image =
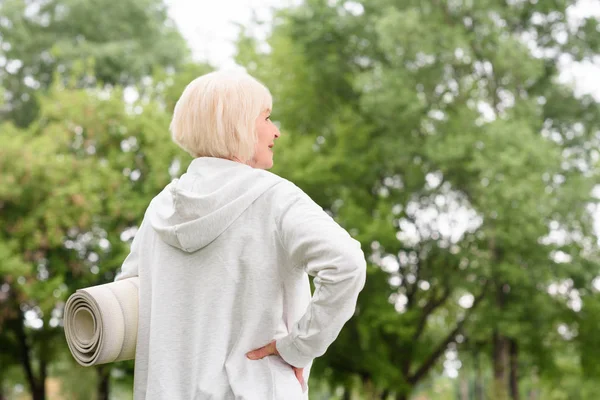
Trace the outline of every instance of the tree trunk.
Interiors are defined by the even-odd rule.
[[[381,395],[380,399],[383,400],[387,400],[390,394],[390,392],[387,388],[386,391],[385,389]]]
[[[537,390],[538,389],[531,389],[529,395],[529,400],[536,400],[538,399]]]
[[[475,357],[475,368],[476,372],[475,383],[475,400],[484,400],[484,384],[479,350]]]
[[[45,384],[46,383],[42,382],[40,384],[36,385],[36,387],[32,389],[32,399],[35,400],[45,400],[46,398]]]
[[[23,325],[25,319],[22,311],[19,309],[19,317],[15,322],[15,332],[18,340],[20,360],[23,367],[28,384],[33,400],[45,400],[46,396],[45,388],[46,368],[46,364],[42,358],[40,365],[39,377],[36,377],[32,366],[31,353],[31,348]]]
[[[7,396],[4,394],[4,390],[3,389],[5,386],[5,377],[2,375],[1,375],[3,371],[0,370],[0,400],[7,400]]]
[[[492,342],[493,344],[493,372],[494,376],[492,400],[509,400],[508,390],[509,378],[508,380],[509,364],[509,345],[508,338],[503,335],[496,326],[493,332]],[[504,310],[507,300],[507,294],[509,286],[496,278],[495,293],[495,306],[499,313]],[[491,246],[493,258],[495,262],[500,262],[502,257],[499,251],[496,247],[494,240]]]
[[[537,369],[533,367],[532,376],[532,387],[529,393],[529,400],[537,400],[538,398],[538,389],[537,384],[538,386],[538,380]]]
[[[401,393],[396,395],[396,399],[394,400],[408,400],[408,395],[404,393]]]
[[[369,376],[365,374],[361,376],[363,385],[362,388],[365,395],[365,399],[368,400],[374,400],[378,398],[376,391],[373,385],[372,381]]]
[[[493,338],[493,363],[494,377],[493,396],[493,400],[508,400],[508,393],[507,389],[508,385],[508,378],[507,373],[509,361],[509,351],[507,339],[502,335],[496,331],[494,331]]]
[[[351,394],[351,390],[346,388],[345,390],[344,388],[343,399],[344,400],[351,400],[352,396]]]
[[[515,339],[510,339],[509,343],[510,345],[509,352],[510,350],[510,392],[512,400],[519,400],[520,398],[519,394],[518,379],[518,345]]]
[[[97,395],[97,400],[109,400],[110,380],[110,367],[102,365],[95,368],[98,374]]]
[[[468,377],[463,375],[463,376],[460,380],[460,400],[470,400],[470,396],[469,383]]]

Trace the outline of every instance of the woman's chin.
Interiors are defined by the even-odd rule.
[[[273,167],[274,162],[272,156],[270,159],[266,160],[261,164],[263,164],[261,168],[267,170]]]

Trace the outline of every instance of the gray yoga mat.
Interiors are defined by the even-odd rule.
[[[139,278],[135,277],[78,290],[68,298],[64,311],[64,326],[66,339],[70,350],[76,361],[83,366],[89,366],[134,359],[138,326],[138,304]]]

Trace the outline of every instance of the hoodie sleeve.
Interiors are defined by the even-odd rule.
[[[144,220],[135,235],[131,245],[130,252],[124,261],[121,267],[120,271],[115,278],[115,282],[116,281],[139,276],[140,245],[142,233],[142,229],[144,225]]]
[[[357,298],[364,285],[366,276],[366,261],[359,242],[354,239],[300,189],[296,188],[295,193],[281,206],[277,225],[281,240],[296,268],[302,268],[310,275],[314,277],[315,291],[306,312],[293,327],[289,335],[278,340],[276,346],[281,357],[288,363],[296,367],[304,367],[315,358],[324,354],[328,347],[336,338],[344,325],[354,314]]]

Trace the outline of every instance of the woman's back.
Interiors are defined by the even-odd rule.
[[[277,209],[268,203],[272,197],[264,194],[285,181],[272,174],[230,161],[212,158],[196,159],[187,174],[167,187],[150,205],[140,232],[140,326],[136,359],[135,397],[149,399],[157,398],[190,399],[256,399],[303,398],[301,388],[291,368],[283,363],[268,359],[253,361],[246,358],[244,353],[289,333],[284,316],[284,306],[299,318],[310,302],[310,290],[306,274],[291,268],[276,234],[274,213]],[[288,302],[300,303],[291,309]],[[284,298],[292,290],[292,298]],[[283,289],[291,284],[291,290]]]
[[[175,107],[171,130],[173,140],[195,158],[186,174],[166,187],[150,204],[117,280],[135,276],[140,278],[140,295],[134,390],[134,399],[217,400],[242,399],[270,400],[307,398],[302,388],[314,358],[321,356],[335,339],[346,321],[353,315],[358,294],[364,285],[366,264],[359,244],[301,190],[288,181],[265,171],[273,165],[273,146],[280,133],[270,119],[272,100],[268,89],[246,74],[214,72],[195,79],[187,86]],[[314,276],[315,292],[311,297],[308,275]]]

